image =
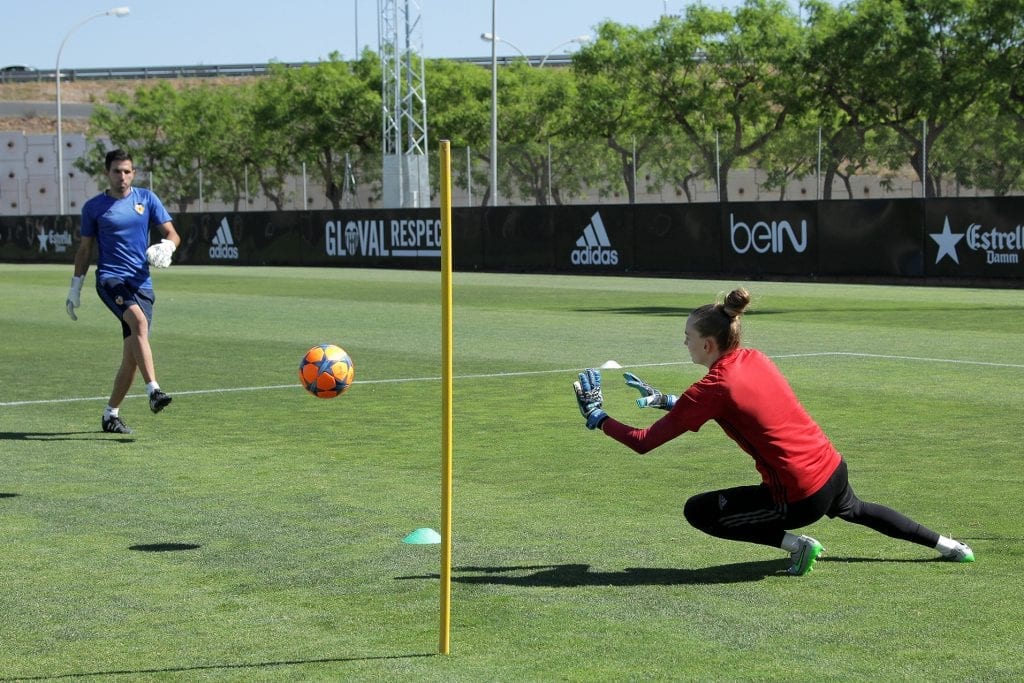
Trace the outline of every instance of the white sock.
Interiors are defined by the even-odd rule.
[[[104,418],[115,417],[119,415],[119,407],[113,407],[108,404],[104,410]]]
[[[799,537],[788,532],[786,532],[780,546],[780,548],[789,552],[796,552],[799,548]]]
[[[939,539],[935,547],[936,550],[945,556],[960,544],[960,543],[954,539],[943,536],[940,535]]]
[[[153,381],[146,384],[147,395],[151,396],[153,392],[160,389],[159,384],[155,381]]]

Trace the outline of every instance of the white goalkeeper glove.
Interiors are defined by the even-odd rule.
[[[147,249],[146,254],[147,260],[150,265],[157,268],[165,268],[171,265],[172,255],[176,248],[174,243],[170,240],[163,238],[160,242],[152,245]]]
[[[80,276],[72,276],[71,285],[67,296],[66,303],[67,312],[73,321],[77,321],[77,316],[74,310],[81,305],[80,300],[81,289],[84,281],[84,275]]]

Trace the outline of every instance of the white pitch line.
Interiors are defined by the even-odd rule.
[[[1024,369],[1024,364],[1001,363],[980,361],[846,352],[814,352],[810,353],[778,354],[770,356],[775,359],[838,356],[894,360]],[[458,380],[503,378],[553,374],[566,374],[579,372],[579,368],[471,374],[458,375],[453,378]],[[264,391],[280,389],[301,389],[300,385],[296,384],[176,391],[171,395],[178,396],[257,391]],[[12,407],[29,405],[52,404],[107,400],[108,396],[96,396],[53,399],[0,402],[0,407]],[[441,376],[429,376],[357,381],[353,383],[366,385],[434,381],[441,381]],[[690,364],[689,360],[665,362],[636,364],[623,366],[627,368],[661,367]],[[125,398],[146,398],[145,394],[132,394]]]
[[[1024,364],[1015,364],[955,359],[948,359],[893,355],[846,352],[819,352],[817,353],[791,354],[784,354],[773,356],[773,358],[792,358],[822,356],[839,356],[869,358],[888,360],[900,360],[939,363],[1012,368],[1024,368]]]

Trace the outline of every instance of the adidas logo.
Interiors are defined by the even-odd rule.
[[[576,242],[576,248],[571,253],[571,261],[573,265],[618,265],[618,251],[610,248],[611,244],[599,213],[595,212],[591,219],[591,223],[587,225],[581,236]]]
[[[227,219],[225,216],[221,221],[218,229],[211,242],[211,246],[209,250],[209,257],[212,259],[239,259],[239,250],[235,245],[230,227]]]

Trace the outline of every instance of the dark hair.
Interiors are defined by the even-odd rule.
[[[133,162],[131,155],[127,152],[121,149],[115,149],[108,152],[105,157],[105,167],[108,172],[114,162],[127,161]]]
[[[700,307],[693,311],[690,316],[692,326],[700,336],[715,339],[722,354],[739,347],[741,339],[741,327],[740,318],[750,304],[751,298],[750,293],[744,288],[737,288],[728,294],[723,303],[708,304]]]

